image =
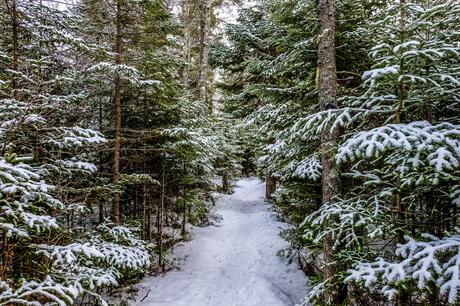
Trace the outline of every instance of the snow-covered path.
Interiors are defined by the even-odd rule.
[[[219,225],[193,229],[191,240],[183,244],[176,252],[189,255],[180,271],[171,271],[162,276],[154,278],[146,278],[140,285],[139,301],[134,305],[143,306],[284,306],[297,304],[305,294],[305,275],[293,264],[289,266],[275,255],[277,251],[288,245],[279,235],[280,229],[287,227],[285,223],[279,222],[264,202],[264,184],[254,177],[238,181],[234,194],[221,197],[217,202],[217,212],[223,216],[223,220]]]

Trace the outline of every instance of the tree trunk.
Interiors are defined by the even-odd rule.
[[[150,234],[150,226],[149,228],[150,221],[148,218],[149,214],[148,213],[148,207],[149,203],[148,198],[148,189],[147,182],[144,182],[143,187],[143,213],[142,217],[143,221],[142,227],[143,225],[143,237],[144,241],[150,239],[148,238]]]
[[[18,71],[19,67],[19,44],[18,29],[19,25],[18,22],[18,18],[17,5],[16,0],[13,0],[12,5],[11,11],[12,23],[13,45],[13,67],[12,67],[14,71]],[[12,83],[13,95],[15,99],[19,99],[18,98],[17,90],[18,86],[16,78],[17,77],[13,77]]]
[[[120,158],[121,136],[121,96],[122,84],[120,76],[117,74],[114,81],[114,88],[115,92],[114,97],[114,104],[115,112],[114,116],[115,122],[114,156],[113,171],[113,176],[112,181],[115,186],[117,184],[120,177]],[[120,65],[122,61],[122,26],[121,3],[122,0],[117,0],[116,25],[116,38],[115,51],[116,55],[115,64]],[[120,193],[116,191],[114,199],[114,219],[115,223],[120,223]]]
[[[152,237],[152,227],[151,223],[152,217],[152,203],[151,198],[149,195],[148,201],[147,218],[147,241],[151,241]]]
[[[227,171],[224,171],[222,178],[222,192],[226,194],[230,193],[230,182],[229,175]]]
[[[2,261],[0,268],[0,276],[3,280],[4,279],[8,269],[9,269],[8,264],[8,250],[9,242],[7,232],[5,229],[3,232],[3,239],[2,248],[3,248],[1,257]]]
[[[318,80],[319,102],[322,111],[337,108],[337,80],[335,50],[335,5],[334,0],[317,0],[317,9],[319,25],[318,50]],[[321,136],[322,188],[322,204],[334,202],[334,198],[339,192],[340,182],[339,169],[335,162],[335,149],[336,151],[339,136],[338,131],[330,131],[330,128],[325,128]],[[331,288],[324,293],[324,302],[328,305],[340,305],[342,289],[340,285],[336,280],[337,276],[337,268],[335,262],[334,240],[331,234],[327,234],[324,239],[323,248],[325,265],[324,272],[324,278],[330,280],[332,284]]]
[[[165,266],[163,258],[163,225],[164,213],[165,191],[165,167],[164,165],[165,159],[162,160],[161,169],[161,183],[160,204],[158,218],[159,218],[158,223],[158,243],[157,241],[159,256],[159,265],[161,268],[163,273],[164,271],[165,273]]]
[[[185,195],[182,200],[183,202],[183,208],[182,215],[183,213],[182,220],[181,231],[181,235],[184,239],[186,235],[186,229],[187,211],[187,207],[185,199]]]
[[[98,112],[98,119],[99,131],[102,132],[103,121],[102,110],[102,99],[99,99]],[[99,199],[100,203],[99,204],[99,224],[101,224],[104,222],[105,218],[104,209],[105,211],[104,201]],[[101,165],[103,164],[103,160],[102,151],[100,151],[99,154],[99,165]]]
[[[18,14],[17,9],[17,4],[16,0],[12,0],[12,4],[10,8],[9,3],[10,1],[6,0],[5,3],[7,9],[10,15],[11,19],[12,38],[13,44],[13,54],[12,69],[17,72],[19,68],[19,41],[18,37],[19,33]],[[17,90],[18,86],[17,79],[15,75],[11,76],[12,82],[12,92],[14,99],[18,99],[18,92]],[[9,142],[8,138],[8,134],[6,132],[5,137],[3,142],[0,154],[3,156],[7,150],[7,146]]]
[[[405,226],[406,221],[405,218],[405,211],[402,201],[402,196],[400,191],[401,185],[400,177],[397,177],[396,185],[397,189],[395,199],[395,208],[396,219],[398,220],[399,226]],[[400,125],[401,121],[401,112],[404,106],[405,92],[404,82],[401,78],[398,83],[398,90],[397,88],[398,96],[398,104],[395,110],[395,123]],[[400,12],[399,21],[400,43],[404,43],[406,39],[405,36],[405,0],[400,0],[399,4],[399,8]],[[404,289],[400,292],[396,301],[396,305],[401,306],[408,305],[410,296]],[[398,229],[397,232],[398,243],[405,243],[404,234],[404,230]],[[404,73],[405,67],[404,59],[401,57],[400,64],[400,73]]]
[[[267,172],[266,177],[266,198],[267,200],[271,200],[272,198],[272,196],[276,189],[276,179],[273,177],[271,172]]]
[[[212,112],[212,103],[209,98],[207,94],[207,83],[208,67],[209,47],[210,25],[210,20],[211,4],[209,0],[202,0],[201,7],[201,14],[200,37],[200,44],[201,46],[199,78],[199,98],[201,102],[205,103],[208,107],[209,111]]]
[[[186,235],[186,226],[187,214],[186,195],[186,184],[182,185],[182,192],[183,210],[181,233],[181,235],[184,239]],[[184,161],[183,163],[183,171],[182,175],[186,176],[186,165]]]
[[[405,94],[405,90],[403,81],[401,78],[398,83],[398,90],[397,88],[398,96],[398,102],[397,106],[395,110],[395,123],[400,125],[401,121],[401,111],[404,105]],[[405,27],[405,12],[404,10],[405,0],[400,0],[400,18],[399,23],[400,39],[400,43],[405,43],[405,33],[404,35]],[[401,201],[401,195],[398,189],[396,194],[395,205],[395,209],[400,220],[400,222],[403,218],[403,211]],[[400,70],[402,74],[404,70],[404,60],[405,59],[401,58],[400,63]],[[400,236],[399,243],[404,242],[403,235],[400,231],[399,236]],[[399,177],[397,184],[399,189],[400,184]]]
[[[192,19],[191,12],[191,8],[187,0],[182,0],[182,13],[181,11],[182,17],[182,23],[184,26],[184,58],[186,63],[191,63],[191,51],[192,47],[191,40],[192,42],[191,33]],[[183,69],[183,74],[182,72],[183,80],[186,89],[189,89],[190,81],[190,68],[186,65]]]

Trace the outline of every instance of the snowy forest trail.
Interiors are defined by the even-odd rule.
[[[306,282],[304,274],[293,264],[289,265],[276,255],[277,251],[289,245],[279,235],[280,231],[289,225],[277,220],[276,213],[270,212],[264,200],[264,184],[256,178],[249,178],[238,181],[233,194],[223,196],[217,200],[217,212],[223,216],[222,222],[214,226],[193,229],[190,241],[185,243],[176,250],[176,254],[187,256],[184,264],[179,271],[171,271],[160,277],[146,278],[140,285],[140,292],[136,306],[284,306],[297,304],[305,295]]]

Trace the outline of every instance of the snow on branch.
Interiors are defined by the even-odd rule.
[[[75,265],[80,265],[83,257],[88,263],[88,260],[98,261],[100,260],[115,267],[125,269],[141,269],[149,264],[149,256],[147,252],[141,248],[137,247],[130,247],[104,241],[97,239],[90,240],[92,241],[81,243],[73,243],[65,246],[55,247],[52,256],[56,265],[68,266],[68,268],[75,268]]]
[[[132,228],[124,226],[115,226],[112,224],[105,223],[98,226],[97,229],[98,232],[104,240],[109,241],[113,241],[113,242],[129,246],[140,246],[144,244],[140,240],[136,239],[135,234]]]
[[[117,286],[120,278],[126,270],[144,270],[150,263],[150,256],[145,246],[145,242],[137,238],[132,229],[124,226],[115,226],[112,224],[104,224],[97,227],[96,230],[89,233],[86,239],[63,246],[56,246],[52,247],[45,245],[37,246],[51,259],[52,267],[51,273],[54,278],[61,280],[70,281],[75,287],[90,291],[102,286]]]
[[[326,236],[332,234],[335,241],[335,247],[342,243],[346,243],[347,246],[358,244],[364,235],[371,239],[378,237],[391,230],[391,223],[388,219],[388,215],[386,209],[377,196],[366,199],[362,199],[359,197],[348,199],[338,201],[334,203],[327,203],[323,205],[316,211],[306,217],[301,226],[309,225],[305,232],[304,237],[318,243]],[[329,222],[338,218],[339,222]],[[366,233],[362,232],[365,228]]]
[[[101,144],[106,142],[105,137],[100,133],[96,131],[79,127],[71,127],[58,129],[60,135],[50,135],[49,143],[56,145],[60,148],[77,147],[85,145],[97,144]]]
[[[108,62],[101,62],[94,65],[85,70],[89,73],[99,73],[105,76],[109,76],[112,78],[118,76],[128,81],[132,84],[140,86],[152,86],[160,84],[161,82],[157,80],[142,80],[141,74],[138,69],[134,67],[126,65],[119,64],[115,64]]]
[[[321,111],[301,119],[291,128],[292,138],[299,138],[307,140],[312,136],[320,134],[328,129],[331,133],[340,127],[348,127],[355,123],[362,122],[364,118],[372,114],[379,113],[389,113],[389,111],[383,110],[372,110],[361,108],[342,108],[338,109],[334,109]]]
[[[359,262],[354,269],[347,270],[349,275],[345,280],[347,282],[362,282],[367,287],[372,287],[379,282],[383,284],[382,292],[392,300],[396,295],[398,283],[408,280],[415,280],[417,283],[417,287],[421,290],[425,288],[428,282],[435,283],[439,289],[441,294],[447,294],[449,303],[455,303],[458,299],[458,295],[460,288],[460,232],[458,229],[456,234],[439,239],[431,235],[424,235],[427,241],[418,241],[406,236],[406,243],[398,245],[396,251],[396,255],[404,258],[400,261],[390,262],[382,258],[378,258],[375,262]]]
[[[293,178],[299,178],[304,179],[306,178],[314,181],[318,180],[321,176],[321,169],[322,169],[320,160],[318,154],[313,154],[299,161],[295,160],[291,160],[280,172],[284,174],[282,178],[284,179]]]
[[[339,163],[360,158],[372,158],[377,157],[389,150],[398,150],[407,152],[412,155],[407,161],[414,167],[431,165],[436,172],[440,173],[458,168],[460,165],[460,126],[445,122],[434,126],[424,120],[407,124],[392,124],[366,131],[360,132],[347,140],[339,148],[336,158]]]
[[[46,305],[71,305],[78,296],[79,294],[78,290],[72,286],[67,286],[55,282],[49,277],[42,282],[22,280],[19,288],[15,289],[11,288],[5,281],[0,281],[0,305],[19,305],[40,306],[47,302]]]
[[[95,164],[86,162],[69,160],[59,160],[55,163],[59,166],[63,167],[64,169],[71,170],[84,171],[92,173],[97,171],[97,167]]]
[[[452,190],[450,196],[454,205],[459,205],[460,207],[460,185],[455,185],[457,186],[452,187]]]
[[[62,208],[62,203],[49,194],[55,187],[45,183],[41,178],[37,169],[18,161],[17,156],[10,156],[8,160],[4,158],[0,158],[0,198],[4,200],[2,208],[0,212],[0,227],[6,230],[6,236],[16,235],[22,237],[27,237],[30,231],[34,230],[39,232],[43,230],[52,229],[58,227],[56,219],[46,214],[47,208]],[[42,204],[36,205],[38,199]]]
[[[370,84],[370,86],[373,86],[378,79],[384,77],[388,75],[398,75],[400,69],[399,65],[394,65],[396,66],[391,66],[380,68],[378,68],[364,72],[362,78],[365,82],[363,83],[367,84]]]

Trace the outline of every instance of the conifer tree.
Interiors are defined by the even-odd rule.
[[[100,133],[85,127],[86,122],[78,114],[83,107],[86,95],[79,85],[79,67],[71,60],[74,51],[88,48],[75,34],[73,26],[74,18],[67,10],[60,10],[41,2],[13,0],[2,4],[3,27],[10,30],[3,32],[0,41],[7,51],[3,55],[2,83],[0,90],[1,105],[2,179],[2,206],[1,223],[3,228],[1,302],[7,304],[44,303],[72,304],[85,295],[89,294],[98,300],[102,300],[95,291],[97,287],[117,285],[124,269],[132,268],[141,270],[149,263],[148,255],[141,241],[136,241],[137,245],[123,245],[117,240],[118,232],[128,230],[120,227],[113,232],[111,242],[108,236],[98,238],[96,232],[103,229],[88,228],[91,224],[83,221],[88,211],[87,203],[77,196],[86,195],[82,183],[97,171],[91,151],[107,141]],[[84,236],[75,224],[93,231],[93,235]],[[106,269],[109,263],[115,264],[112,269]],[[135,240],[134,235],[129,236],[132,244]]]
[[[335,25],[335,2],[332,0],[320,0],[317,4],[319,26],[318,41],[318,98],[321,111],[325,111],[337,108],[337,83],[335,39],[336,34]],[[335,163],[333,153],[337,145],[339,136],[337,130],[327,125],[321,135],[322,202],[322,203],[331,206],[339,195],[340,171],[338,167]],[[340,289],[333,279],[337,276],[335,253],[338,249],[334,249],[334,236],[331,234],[325,234],[323,244],[323,249],[325,264],[325,268],[324,277],[333,284],[328,290],[324,292],[325,303],[328,305],[334,305],[341,304]],[[338,222],[333,219],[328,222]]]

